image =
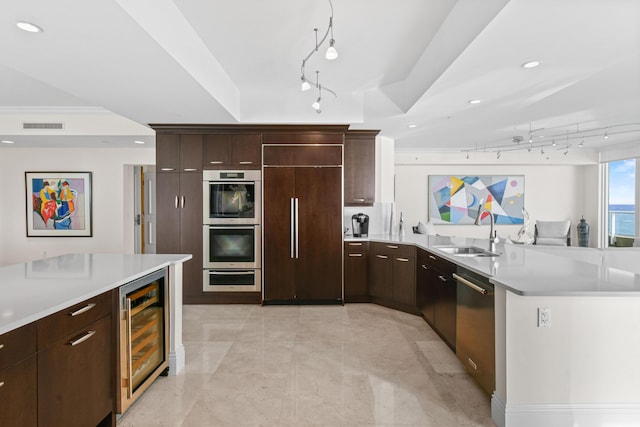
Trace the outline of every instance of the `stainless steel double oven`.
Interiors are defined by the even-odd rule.
[[[225,170],[204,170],[203,175],[203,288],[205,292],[226,291],[261,291],[261,235],[260,219],[262,210],[261,205],[261,171],[257,170],[229,171]]]

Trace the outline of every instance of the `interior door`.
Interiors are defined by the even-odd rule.
[[[342,299],[342,173],[341,167],[300,167],[295,169],[295,194],[298,200],[298,242],[299,248],[296,266],[296,293],[298,299],[321,300],[333,300]]]
[[[157,228],[156,221],[156,199],[155,195],[156,189],[156,181],[155,166],[143,166],[143,194],[142,215],[144,227],[142,234],[144,240],[143,253],[152,254],[156,253],[156,232]]]
[[[295,269],[292,227],[292,208],[291,204],[295,194],[295,168],[289,167],[265,167],[263,173],[263,207],[264,211],[263,222],[263,278],[264,300],[293,300],[296,296],[295,282],[294,277]]]

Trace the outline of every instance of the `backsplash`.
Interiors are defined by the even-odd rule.
[[[345,207],[343,211],[344,221],[344,227],[348,229],[345,234],[347,236],[352,236],[352,225],[351,218],[353,214],[362,213],[369,215],[369,235],[380,234],[389,234],[390,225],[392,213],[393,213],[393,220],[394,224],[393,229],[393,233],[397,233],[399,214],[396,215],[394,211],[395,207],[394,203],[389,202],[385,203],[374,203],[374,205],[370,207]]]

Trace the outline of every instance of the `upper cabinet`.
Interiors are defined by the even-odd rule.
[[[372,206],[375,200],[375,138],[379,131],[377,130],[348,130],[345,135],[344,156],[344,206]]]
[[[202,136],[194,134],[176,135],[178,134],[164,134],[160,133],[156,135],[156,164],[158,172],[195,172],[202,170]]]
[[[204,145],[202,161],[202,167],[205,169],[261,169],[261,149],[262,139],[260,134],[248,134],[214,134],[204,135]]]

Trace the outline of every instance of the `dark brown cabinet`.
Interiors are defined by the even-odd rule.
[[[112,316],[115,300],[111,291],[47,317],[37,322],[38,333],[37,380],[38,406],[38,419],[40,425],[55,426],[81,426],[114,425],[115,363]]]
[[[341,146],[304,146],[276,147],[264,146],[265,166],[263,170],[263,228],[264,232],[263,249],[264,258],[263,271],[264,298],[266,302],[289,301],[303,302],[310,301],[342,301],[342,178],[341,163],[331,163],[330,159],[341,158]],[[313,167],[293,165],[291,159],[303,159],[311,152],[325,158],[330,162],[318,163]]]
[[[203,146],[202,167],[205,169],[260,169],[262,164],[261,157],[262,146],[261,145],[261,134],[210,134],[203,137]]]
[[[428,251],[419,250],[418,257],[419,261],[416,286],[417,302],[418,308],[427,322],[431,324],[448,346],[454,350],[456,346],[456,330],[457,284],[453,276],[456,270],[456,265]]]
[[[0,426],[37,426],[37,371],[36,344],[36,327],[33,323],[0,336]]]
[[[368,256],[369,242],[365,241],[347,241],[344,246],[344,296],[345,302],[370,302],[368,282]]]
[[[156,168],[158,172],[194,172],[202,169],[202,136],[189,134],[185,135],[167,134],[158,133],[156,137]]]
[[[202,225],[203,217],[203,185],[201,172],[189,172],[185,173],[158,173],[156,177],[157,187],[157,253],[183,253],[192,254],[192,259],[184,263],[183,270],[183,299],[185,303],[198,303],[203,293],[202,261],[203,245]]]
[[[372,206],[375,200],[375,137],[379,131],[375,130],[350,130],[345,135],[344,164],[344,202],[345,206]]]
[[[415,247],[411,245],[371,242],[370,288],[371,296],[380,303],[389,305],[410,312],[416,312],[415,285]]]

